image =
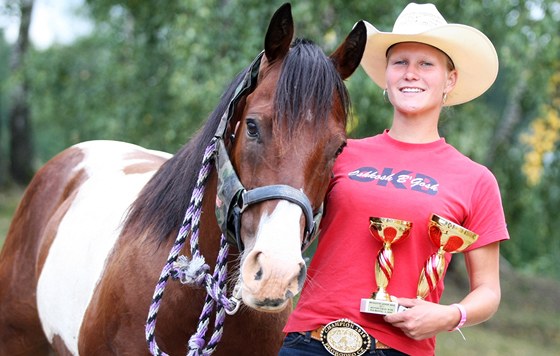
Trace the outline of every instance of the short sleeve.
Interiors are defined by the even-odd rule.
[[[502,202],[501,196],[497,180],[491,172],[485,167],[474,189],[469,213],[464,223],[464,227],[478,234],[479,236],[476,242],[466,250],[472,250],[494,242],[505,240],[509,239]]]

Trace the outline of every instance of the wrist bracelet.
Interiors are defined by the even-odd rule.
[[[453,331],[457,330],[464,325],[467,319],[467,315],[466,310],[463,305],[456,303],[458,304],[453,304],[450,306],[454,306],[458,308],[460,312],[461,316],[461,318],[459,322],[456,327],[449,331]]]

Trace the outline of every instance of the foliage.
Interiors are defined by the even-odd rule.
[[[263,39],[270,16],[283,1],[264,2],[256,0],[180,0],[158,1],[114,0],[87,0],[85,8],[95,22],[95,31],[67,46],[55,45],[44,51],[35,50],[30,53],[25,66],[26,76],[33,79],[30,91],[37,152],[37,166],[71,144],[90,139],[114,139],[128,141],[152,148],[174,152],[194,133],[214,107],[227,83],[252,60],[262,48]],[[499,181],[512,240],[503,244],[503,254],[513,265],[559,277],[560,233],[555,229],[560,192],[557,182],[560,176],[557,135],[558,99],[557,79],[560,68],[560,2],[556,0],[503,0],[476,2],[463,0],[436,0],[435,4],[450,23],[466,23],[483,30],[494,43],[500,58],[500,71],[496,82],[488,93],[469,103],[445,110],[440,125],[441,134],[462,152],[491,169]],[[297,35],[314,40],[328,53],[335,49],[357,20],[364,18],[382,31],[390,31],[397,16],[408,1],[391,1],[300,0],[292,3]],[[353,119],[349,128],[350,137],[362,137],[379,132],[390,125],[391,106],[383,100],[382,92],[360,68],[347,82],[353,104]],[[0,124],[0,165],[5,157],[6,132]],[[540,179],[529,184],[521,168],[531,165],[531,174],[539,174]],[[9,88],[0,71],[4,99]]]
[[[560,109],[560,72],[556,72],[550,79],[549,89],[551,94],[551,103],[543,105],[542,116],[535,119],[530,125],[530,131],[521,135],[521,142],[527,145],[529,150],[525,154],[525,162],[522,170],[527,177],[529,184],[533,186],[540,182],[545,166],[549,164],[553,159],[555,148],[560,140],[560,119],[559,115]]]
[[[8,177],[6,176],[7,168],[8,133],[7,130],[8,127],[7,122],[8,105],[7,94],[8,88],[6,83],[9,76],[8,70],[9,66],[9,45],[4,41],[3,32],[0,28],[0,188],[4,185]]]
[[[8,232],[11,219],[15,211],[17,206],[20,201],[23,194],[23,188],[10,184],[3,187],[0,191],[0,251],[2,247]]]

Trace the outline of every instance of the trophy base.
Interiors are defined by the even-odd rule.
[[[365,299],[361,299],[360,311],[365,313],[385,315],[396,313],[402,311],[407,309],[401,306],[396,302],[389,301],[377,300],[369,298],[368,299],[364,298]]]

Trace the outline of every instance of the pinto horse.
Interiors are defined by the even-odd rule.
[[[60,153],[37,172],[17,208],[0,256],[0,355],[40,355],[48,353],[94,355],[186,354],[187,349],[199,354],[244,355],[275,355],[283,340],[282,328],[291,310],[291,298],[301,290],[306,271],[301,248],[312,236],[335,158],[344,145],[349,99],[343,80],[351,75],[360,63],[366,40],[365,26],[359,21],[337,50],[329,58],[311,41],[293,39],[293,25],[290,4],[285,4],[274,13],[267,31],[262,54],[233,80],[216,109],[192,140],[173,156],[122,142],[94,141],[78,144]],[[213,321],[217,330],[224,313],[202,317],[208,304],[211,282],[215,281],[218,298],[235,290],[237,296],[215,305],[217,310],[232,312],[220,333],[188,340]],[[233,240],[237,253],[222,255],[224,240]],[[204,267],[192,277],[185,276],[196,260]],[[231,304],[240,298],[246,307],[231,311]],[[182,245],[188,235],[190,242]]]

